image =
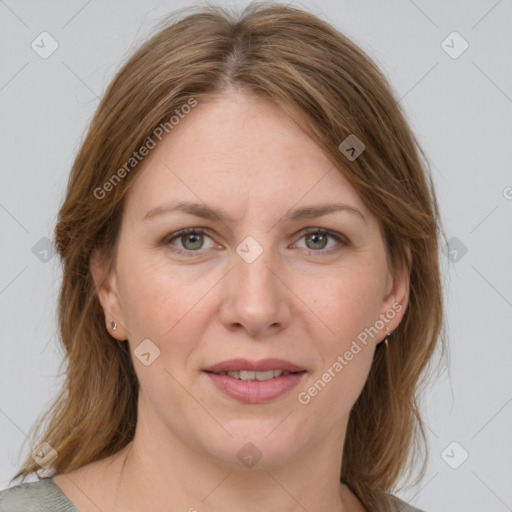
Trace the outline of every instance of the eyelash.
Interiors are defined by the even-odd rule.
[[[309,252],[313,254],[317,252],[319,256],[330,255],[337,253],[344,247],[349,245],[349,242],[343,237],[335,233],[325,229],[317,228],[307,228],[302,231],[302,235],[299,240],[310,234],[318,234],[327,235],[330,237],[335,239],[341,246],[337,246],[328,250],[321,250],[315,251],[310,249]],[[195,257],[202,250],[200,249],[195,251],[189,250],[184,250],[177,248],[171,244],[172,241],[185,235],[193,233],[194,234],[205,235],[210,236],[207,231],[201,228],[187,228],[171,234],[164,239],[162,243],[166,246],[169,246],[173,252],[189,257]]]

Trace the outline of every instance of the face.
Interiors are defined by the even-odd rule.
[[[112,336],[128,340],[141,389],[139,400],[139,423],[163,442],[177,443],[213,460],[240,467],[239,451],[249,442],[256,446],[244,449],[262,455],[260,465],[272,466],[303,456],[329,443],[338,446],[343,438],[349,414],[367,378],[376,344],[398,325],[405,310],[408,286],[406,275],[390,275],[379,225],[354,190],[318,147],[282,110],[271,104],[236,94],[201,102],[150,152],[126,199],[114,268],[104,281],[94,274],[108,326],[113,318],[119,326]],[[287,370],[281,376],[268,370]]]

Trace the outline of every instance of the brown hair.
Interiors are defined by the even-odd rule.
[[[233,88],[279,105],[317,142],[336,167],[346,177],[379,222],[386,242],[390,268],[409,264],[410,291],[408,308],[388,347],[379,343],[366,385],[351,411],[342,462],[342,479],[369,510],[378,506],[424,447],[425,436],[419,412],[418,389],[438,343],[444,343],[442,291],[438,257],[439,213],[427,160],[408,125],[388,82],[370,58],[345,36],[312,14],[283,5],[260,3],[249,5],[238,17],[220,6],[190,7],[172,14],[159,32],[141,46],[115,76],[97,110],[74,163],[55,231],[55,241],[64,269],[58,311],[61,340],[65,348],[66,378],[59,396],[36,426],[33,439],[48,442],[59,454],[50,468],[62,474],[116,453],[133,439],[137,418],[138,383],[127,344],[121,343],[109,335],[90,269],[92,250],[99,249],[112,266],[125,196],[139,169],[135,167],[98,200],[98,192],[147,140],[157,126],[167,122],[183,105]],[[358,159],[350,160],[337,147],[352,133],[367,146]],[[38,471],[39,465],[29,456],[13,480]],[[48,417],[42,437],[38,433]]]

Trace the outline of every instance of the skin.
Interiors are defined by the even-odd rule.
[[[55,482],[81,510],[279,511],[364,510],[357,498],[340,481],[340,464],[349,414],[366,381],[375,347],[387,334],[384,326],[308,404],[302,405],[296,396],[317,381],[367,326],[371,326],[397,304],[402,308],[386,324],[390,332],[400,323],[408,302],[409,277],[405,269],[392,275],[387,264],[384,242],[379,226],[354,189],[317,146],[280,108],[231,90],[218,98],[203,101],[151,152],[126,199],[114,270],[109,271],[98,256],[91,267],[110,334],[120,340],[128,340],[140,385],[138,424],[134,440],[118,454],[54,478]],[[274,357],[290,361],[308,370],[298,388],[266,404],[243,404],[219,392],[201,370],[209,365],[235,357],[255,360]],[[179,211],[141,220],[151,208],[175,200],[191,200],[224,210],[231,220],[206,220]],[[293,221],[282,218],[289,210],[308,205],[341,202],[358,209],[366,220],[346,211]],[[238,255],[235,248],[249,235],[263,248],[263,253],[250,264]],[[143,339],[150,339],[161,353],[148,367],[132,354]],[[236,457],[238,451],[251,441],[263,456],[250,470]],[[183,228],[205,228],[206,234],[198,241],[169,237]],[[332,231],[348,244],[330,237],[319,240],[303,231],[310,227]],[[172,248],[194,253],[189,257],[177,254]],[[118,324],[116,332],[110,326],[112,319]]]

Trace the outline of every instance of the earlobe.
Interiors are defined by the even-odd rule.
[[[123,340],[127,339],[127,333],[124,327],[124,323],[117,285],[115,272],[110,267],[97,249],[91,254],[90,265],[90,269],[95,286],[97,296],[104,313],[105,317],[106,328],[111,335],[119,340]]]

